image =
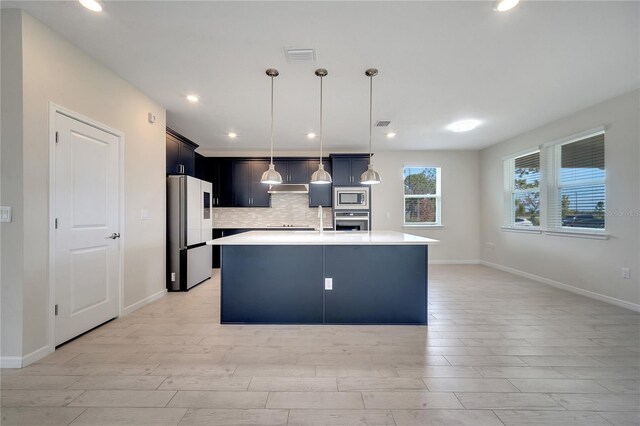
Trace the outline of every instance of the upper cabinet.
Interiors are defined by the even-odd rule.
[[[270,207],[270,198],[268,193],[269,185],[263,184],[260,180],[262,173],[268,169],[269,165],[269,160],[235,160],[233,163],[233,205],[236,207]]]
[[[283,184],[309,184],[310,174],[307,160],[289,159],[274,160],[275,169],[282,175]]]
[[[196,153],[196,177],[212,183],[212,206],[217,207],[232,207],[234,202],[233,191],[233,161],[227,158],[209,157],[202,157]]]
[[[332,162],[333,180],[333,186],[345,186],[360,185],[360,175],[366,171],[368,167],[369,157],[365,154],[354,154],[352,155],[332,155],[331,158]]]
[[[316,207],[321,206],[326,207],[332,207],[332,194],[333,192],[331,184],[309,184],[309,207]],[[318,169],[319,159],[308,161],[309,175],[308,180],[310,179],[310,175]],[[328,160],[323,160],[324,169],[331,174],[332,170],[331,162]]]
[[[195,176],[195,150],[198,145],[168,127],[166,131],[166,173],[171,175],[176,174],[182,174]]]

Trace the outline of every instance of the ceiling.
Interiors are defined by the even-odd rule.
[[[133,84],[167,109],[168,125],[201,145],[200,151],[211,154],[229,151],[262,151],[269,148],[269,83],[264,69],[275,66],[281,73],[275,80],[275,151],[317,151],[320,141],[306,138],[306,132],[319,133],[319,78],[314,75],[315,68],[324,67],[330,71],[324,82],[325,118],[325,145],[329,151],[367,151],[369,82],[363,71],[372,66],[381,70],[374,80],[374,120],[391,120],[388,129],[374,128],[374,150],[480,149],[640,86],[640,2],[525,1],[507,13],[494,12],[490,1],[375,2],[305,2],[105,1],[103,13],[91,13],[75,1],[3,2],[2,8],[19,6]],[[316,48],[316,63],[287,64],[284,47]],[[470,118],[483,121],[476,130],[456,134],[445,129],[450,122]],[[200,102],[192,105],[184,97],[191,92],[200,96]],[[385,132],[397,132],[396,139],[386,139]],[[234,141],[227,137],[228,131],[239,134]]]

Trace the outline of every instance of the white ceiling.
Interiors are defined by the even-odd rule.
[[[263,71],[270,66],[281,71],[275,85],[275,138],[276,150],[303,151],[318,148],[318,140],[309,141],[304,134],[319,131],[319,80],[313,70],[324,66],[330,73],[325,79],[325,144],[330,151],[366,151],[368,142],[368,80],[364,75],[365,68],[376,67],[381,71],[374,81],[374,120],[392,120],[389,129],[374,129],[374,150],[409,149],[479,149],[640,86],[639,2],[524,2],[508,13],[493,12],[491,1],[403,2],[213,2],[157,1],[127,2],[105,1],[103,13],[91,13],[75,1],[3,2],[3,7],[21,7],[166,107],[168,125],[200,144],[203,152],[267,150],[269,142],[269,79]],[[317,49],[316,64],[287,64],[283,50],[285,46]],[[453,133],[444,129],[449,122],[467,118],[482,119],[482,126],[468,133]],[[195,105],[184,100],[187,93],[198,93],[202,100]],[[383,137],[388,130],[399,133],[393,141]],[[240,136],[231,142],[225,135],[232,130]]]

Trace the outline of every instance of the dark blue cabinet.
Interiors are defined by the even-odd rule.
[[[206,157],[196,154],[196,170],[195,177],[212,183],[212,207],[232,207],[234,202],[233,183],[233,165],[232,161],[226,158],[210,157]]]
[[[325,291],[325,323],[347,324],[362,323],[397,324],[418,324],[427,323],[427,246],[326,246],[324,256],[325,261],[324,268],[325,277],[331,277],[333,281],[332,290]]]
[[[248,161],[234,161],[233,168],[233,184],[234,200],[233,205],[236,207],[251,207],[252,189],[252,176],[253,166],[251,161],[247,160]]]
[[[322,259],[323,246],[299,246],[292,250],[291,246],[233,246],[229,245],[222,248],[221,281],[233,283],[221,288],[221,323],[270,323],[321,324],[323,320],[323,290]],[[273,259],[281,259],[286,267],[274,267]]]
[[[333,184],[336,186],[343,186],[360,185],[360,175],[367,170],[369,160],[368,155],[362,155],[335,155],[331,157],[333,169]]]
[[[275,168],[281,175],[283,180],[283,184],[308,184],[310,176],[308,164],[308,160],[286,159],[279,159],[274,161]]]
[[[263,184],[260,180],[262,173],[268,169],[269,165],[269,161],[263,160],[235,160],[233,163],[233,182],[232,187],[234,200],[233,205],[236,207],[270,207],[270,200],[268,192],[269,185]]]
[[[195,162],[196,155],[195,150],[198,145],[168,127],[166,130],[166,174],[182,174],[195,176]]]
[[[223,245],[221,251],[221,323],[235,323],[362,324],[427,324],[428,287],[427,278],[427,245],[358,245],[354,246],[340,245]],[[332,278],[332,289],[325,289],[326,278]]]
[[[316,207],[321,206],[326,207],[332,207],[332,198],[333,188],[332,184],[309,184],[309,207]],[[312,173],[318,169],[319,160],[309,160],[308,164],[309,172],[309,180]],[[331,174],[332,173],[332,169],[330,161],[323,161],[324,169]]]

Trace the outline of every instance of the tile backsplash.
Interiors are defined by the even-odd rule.
[[[319,222],[318,213],[318,208],[309,207],[309,201],[308,194],[271,194],[271,208],[213,208],[213,228],[260,228],[274,226],[290,225],[317,228]],[[323,221],[324,227],[332,227],[332,209],[328,207],[323,207]]]

